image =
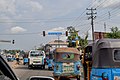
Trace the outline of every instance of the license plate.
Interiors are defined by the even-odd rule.
[[[70,66],[64,66],[63,68],[63,72],[66,73],[70,73],[74,72],[74,68]]]

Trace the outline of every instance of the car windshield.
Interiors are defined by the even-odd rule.
[[[31,57],[43,56],[43,53],[42,53],[38,51],[31,51],[30,54]]]

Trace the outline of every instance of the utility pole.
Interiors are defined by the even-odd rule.
[[[106,23],[104,21],[104,30],[106,34]]]
[[[88,20],[91,19],[92,31],[92,33],[93,43],[95,39],[94,38],[94,19],[97,17],[93,15],[98,13],[96,13],[92,12],[97,9],[95,8],[94,10],[93,8],[89,9],[88,8],[86,9],[92,11],[90,13],[86,13],[87,15],[91,15],[90,16],[88,19]]]

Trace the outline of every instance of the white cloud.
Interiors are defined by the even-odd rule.
[[[82,8],[85,3],[83,0],[75,0],[77,1],[71,0],[50,0],[52,1],[47,0],[42,4],[44,7],[44,8],[41,13],[42,16],[40,17],[44,17],[45,19],[45,17],[49,19],[58,17],[63,16],[68,16],[68,15],[77,11],[78,11],[78,9]]]
[[[34,1],[30,1],[29,4],[31,6],[33,11],[35,10],[36,11],[40,11],[44,8],[43,7],[40,3]]]
[[[12,14],[15,14],[15,10],[16,12],[15,7],[15,0],[0,0],[0,12],[4,12]]]
[[[110,0],[105,2],[107,3],[103,5],[103,7],[114,8],[120,5],[120,0]]]
[[[30,13],[32,9],[33,12],[37,11],[41,11],[43,8],[43,7],[39,2],[30,0],[19,0],[21,1],[17,0],[0,0],[0,13],[3,14],[14,15],[18,15],[17,12],[20,14],[22,12],[26,11],[26,9],[28,13]]]
[[[11,33],[19,33],[27,31],[27,30],[21,27],[17,26],[15,27],[13,27],[10,29]]]
[[[104,0],[106,1],[102,0],[101,1],[99,0],[94,1],[95,0],[93,0],[93,4],[94,3],[93,5],[97,6],[95,7],[99,6],[101,8],[117,8],[120,4],[120,0]]]

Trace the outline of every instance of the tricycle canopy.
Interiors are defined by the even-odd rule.
[[[80,57],[79,51],[75,48],[57,48],[54,50],[54,54],[55,62],[71,62],[80,60],[79,56]]]
[[[93,64],[92,62],[92,67],[99,68],[120,68],[120,39],[101,39],[97,41],[93,44],[93,47],[92,58],[93,56],[92,60]]]

